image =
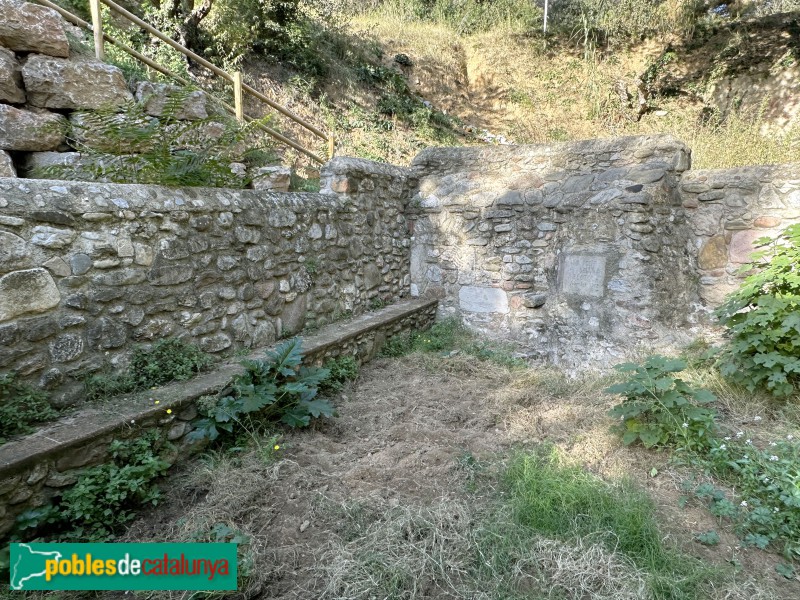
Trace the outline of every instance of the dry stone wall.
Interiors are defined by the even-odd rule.
[[[196,400],[205,394],[215,394],[228,385],[233,376],[241,370],[237,360],[216,367],[214,372],[200,375],[190,381],[173,384],[149,393],[159,398],[158,406],[148,394],[123,397],[102,406],[91,406],[22,440],[14,441],[0,447],[0,540],[14,527],[16,517],[27,510],[47,505],[77,481],[84,470],[109,459],[109,445],[112,440],[138,437],[148,430],[158,430],[161,440],[172,444],[170,455],[166,457],[172,464],[204,447],[202,443],[188,439],[198,412]],[[436,313],[436,302],[416,301],[397,303],[380,311],[363,315],[348,322],[331,326],[303,338],[304,362],[320,365],[337,356],[352,356],[360,363],[370,360],[378,353],[386,339],[396,335],[426,328],[432,324]],[[248,357],[255,360],[263,359],[260,351]]]
[[[153,126],[165,115],[168,98],[178,91],[179,87],[142,80],[129,89],[121,69],[94,59],[84,31],[69,24],[55,11],[37,4],[14,0],[0,0],[0,177],[38,177],[46,168],[69,167],[76,173],[98,173],[110,159],[98,153],[119,154],[119,140],[109,140],[86,125],[85,111],[105,110],[122,111],[117,117],[120,125],[135,125],[143,129]],[[181,103],[176,107],[174,98],[169,101],[169,127],[176,127],[176,121],[204,121],[191,127],[191,134],[177,137],[175,144],[190,146],[217,144],[226,133],[224,111],[213,103],[203,91],[181,92]],[[254,190],[289,191],[291,170],[283,166],[247,166],[241,162],[231,162],[231,172],[245,179]],[[123,110],[133,99],[142,106],[146,119],[126,116]],[[249,142],[232,147],[231,160],[242,161]],[[148,144],[141,141],[138,146],[128,143],[125,154],[142,153]]]
[[[789,225],[800,221],[800,166],[795,165],[743,167],[734,169],[689,171],[681,180],[680,191],[692,234],[689,243],[689,251],[699,277],[699,296],[705,306],[717,307],[727,294],[739,287],[742,275],[739,270],[753,251],[753,241],[763,237],[774,237]]]
[[[66,138],[69,111],[77,109],[95,109],[108,106],[118,106],[133,98],[122,73],[118,68],[73,52],[70,47],[68,32],[77,39],[82,35],[51,8],[18,0],[0,0],[0,177],[17,176],[17,167],[29,159],[28,153],[70,150]]]
[[[428,149],[412,162],[412,178],[419,182],[409,210],[414,224],[411,257],[412,294],[439,296],[441,316],[457,314],[469,325],[490,335],[520,341],[531,355],[567,366],[608,365],[633,352],[663,349],[686,343],[712,322],[709,314],[739,283],[737,269],[750,255],[753,239],[776,232],[800,218],[800,168],[796,165],[690,172],[690,150],[670,136],[647,136],[528,147]]]
[[[408,194],[404,170],[347,159],[333,160],[323,178],[327,194],[276,194],[254,191],[101,184],[0,178],[0,373],[13,370],[51,392],[53,403],[64,405],[81,401],[82,379],[100,369],[123,366],[132,346],[166,337],[185,338],[211,354],[267,345],[279,337],[326,324],[348,314],[359,314],[376,302],[392,302],[409,294],[409,242],[403,208]],[[330,191],[346,185],[346,195]]]

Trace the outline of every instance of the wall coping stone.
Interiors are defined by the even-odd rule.
[[[6,478],[51,456],[70,448],[77,448],[85,443],[144,420],[163,415],[168,408],[175,412],[203,395],[217,393],[226,387],[236,375],[242,372],[241,361],[262,359],[266,351],[275,345],[252,352],[244,358],[230,359],[216,366],[213,371],[201,374],[190,380],[173,383],[160,388],[121,396],[105,404],[88,407],[32,434],[0,446],[0,479]],[[344,341],[393,323],[436,304],[437,299],[416,299],[397,303],[374,312],[363,314],[347,322],[333,323],[310,335],[301,335],[305,358],[316,356]],[[154,404],[152,397],[158,397],[159,405]]]
[[[670,134],[656,134],[580,140],[554,143],[524,145],[492,146],[430,147],[423,150],[413,159],[410,166],[412,171],[422,168],[435,168],[437,173],[442,174],[454,169],[442,168],[445,164],[462,164],[471,159],[490,159],[500,164],[509,159],[521,160],[527,157],[546,156],[555,156],[634,152],[638,151],[667,152],[682,151],[689,154],[691,149],[683,142]]]

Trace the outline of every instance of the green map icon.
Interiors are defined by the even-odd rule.
[[[31,588],[26,588],[26,583],[39,578],[45,579],[45,562],[48,560],[58,560],[62,558],[61,553],[56,551],[40,551],[32,549],[29,544],[20,543],[12,546],[12,551],[10,569],[10,585],[11,589],[16,590],[33,589]]]

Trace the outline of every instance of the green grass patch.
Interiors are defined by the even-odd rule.
[[[506,469],[497,463],[483,462],[467,451],[457,458],[459,469],[465,474],[469,498],[445,497],[429,505],[365,506],[359,503],[325,506],[325,512],[336,516],[337,532],[322,563],[326,583],[324,599],[445,597],[466,600],[478,597],[507,600],[581,599],[604,600],[661,600],[709,598],[710,584],[735,585],[716,571],[664,544],[655,517],[654,505],[644,492],[629,482],[607,483],[578,466],[568,465],[549,447],[536,452],[516,455]]]
[[[521,454],[514,458],[506,474],[514,516],[519,524],[547,537],[562,540],[590,539],[598,541],[610,551],[620,553],[648,575],[647,581],[654,599],[688,599],[704,597],[702,585],[716,577],[711,568],[665,544],[656,520],[654,502],[629,479],[610,484],[577,465],[570,464],[553,449],[545,449],[537,453]]]
[[[479,359],[495,363],[510,368],[519,368],[527,366],[525,361],[514,356],[512,345],[492,341],[481,338],[469,330],[455,318],[450,318],[436,323],[427,330],[407,333],[392,337],[385,344],[382,350],[382,355],[388,357],[400,357],[414,352],[431,353],[463,353]]]

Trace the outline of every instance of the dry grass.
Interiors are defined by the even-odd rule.
[[[390,58],[399,52],[407,53],[417,65],[407,74],[412,89],[435,106],[459,117],[465,124],[506,136],[515,142],[523,144],[640,134],[669,133],[683,140],[693,148],[693,168],[725,168],[744,165],[800,162],[800,129],[782,135],[766,134],[766,123],[759,113],[729,115],[722,124],[704,117],[704,103],[690,96],[655,98],[655,110],[636,122],[620,105],[614,91],[615,81],[624,80],[633,89],[633,82],[662,53],[668,40],[651,40],[631,48],[618,48],[604,57],[597,53],[587,61],[579,45],[560,42],[545,48],[542,39],[498,30],[467,36],[459,35],[445,24],[420,21],[406,13],[384,9],[380,12],[360,15],[354,22],[359,29],[371,32]]]
[[[289,549],[276,547],[262,535],[275,515],[275,505],[265,501],[264,489],[279,483],[284,471],[294,467],[291,461],[267,462],[261,449],[255,448],[239,457],[211,455],[175,475],[167,492],[167,511],[160,520],[144,519],[136,521],[118,542],[239,542],[239,588],[236,597],[248,598],[258,594],[267,581],[292,568]],[[190,594],[178,591],[161,591],[144,594],[147,598],[178,600],[187,598]]]
[[[442,499],[430,506],[406,506],[390,508],[350,542],[333,541],[320,558],[326,585],[320,597],[332,600],[349,600],[377,598],[421,598],[487,600],[499,598],[547,598],[616,600],[648,598],[645,574],[637,570],[625,557],[583,539],[569,543],[527,535],[513,536],[520,529],[505,512],[489,512],[485,504],[447,499]],[[502,549],[502,558],[494,553]]]
[[[387,598],[401,599],[648,599],[652,574],[610,544],[608,535],[549,536],[521,526],[500,477],[514,451],[539,446],[542,442],[555,445],[570,464],[584,467],[608,480],[633,479],[654,498],[665,541],[696,555],[700,547],[690,539],[694,532],[718,527],[703,507],[678,508],[679,483],[692,473],[668,465],[668,456],[624,446],[609,432],[606,411],[616,400],[602,392],[617,376],[604,373],[571,377],[555,369],[511,369],[461,353],[444,358],[438,351],[376,361],[364,368],[357,384],[338,400],[340,418],[324,427],[288,434],[282,442],[286,459],[267,463],[258,447],[237,455],[219,455],[186,467],[171,483],[164,505],[134,525],[122,541],[217,541],[219,535],[244,537],[239,598],[268,597],[275,600]],[[731,533],[728,546],[702,554],[706,564],[726,568],[725,557],[742,561],[748,576],[729,573],[704,589],[708,600],[787,600],[771,583],[772,555],[734,548],[737,539]],[[746,400],[699,368],[689,374],[724,397],[726,421],[751,417]],[[763,427],[775,427],[777,416],[765,411]],[[159,592],[151,598],[185,598],[181,593]],[[646,475],[655,464],[659,477]]]

